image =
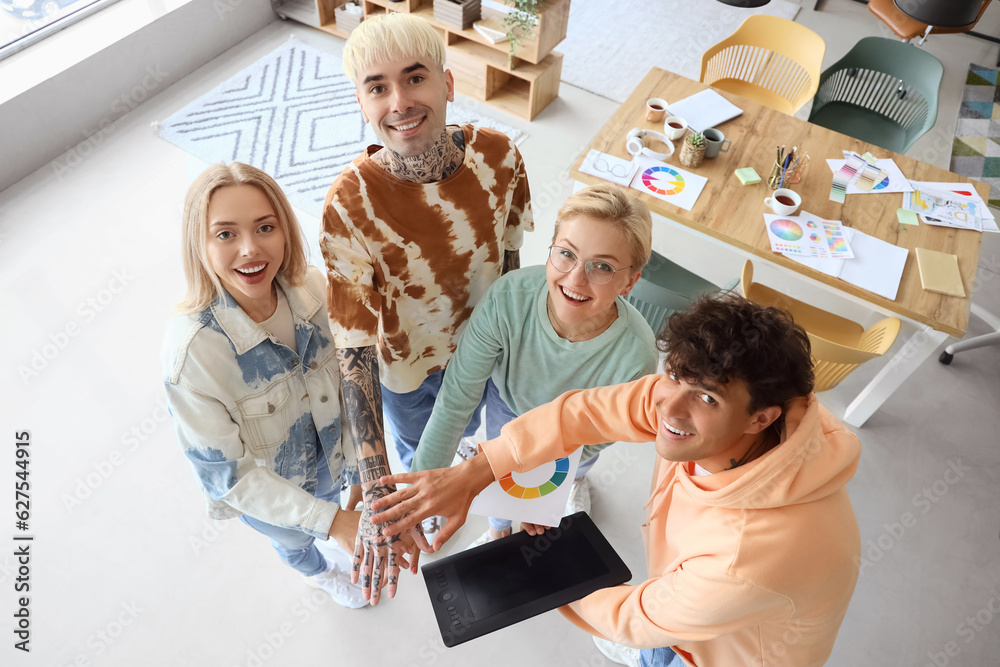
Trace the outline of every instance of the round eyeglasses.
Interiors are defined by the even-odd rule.
[[[584,261],[584,270],[589,281],[594,284],[605,284],[611,281],[617,272],[631,267],[631,265],[625,267],[617,268],[605,261],[595,259],[581,260],[570,250],[560,246],[552,245],[549,249],[549,260],[557,271],[566,273],[572,271],[580,261]]]

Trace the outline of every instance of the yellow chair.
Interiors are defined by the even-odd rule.
[[[862,363],[885,354],[892,347],[900,328],[900,320],[896,318],[883,319],[866,330],[856,323],[787,296],[761,284],[753,282],[753,265],[748,259],[744,265],[741,281],[741,289],[748,300],[763,306],[774,306],[788,311],[796,323],[802,326],[808,334],[811,345],[815,377],[815,392],[821,392],[833,388]]]
[[[769,107],[792,115],[816,94],[826,45],[821,37],[807,28],[792,21],[767,15],[750,15],[732,35],[707,50],[702,56],[700,81],[725,91],[753,100]]]

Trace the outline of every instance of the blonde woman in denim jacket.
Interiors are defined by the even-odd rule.
[[[357,483],[357,459],[348,433],[341,428],[341,376],[328,322],[325,279],[320,270],[307,265],[297,221],[282,191],[266,173],[245,164],[215,164],[194,180],[185,202],[183,229],[184,264],[189,294],[168,323],[163,352],[165,386],[175,432],[206,498],[209,516],[216,519],[237,518],[269,538],[282,560],[302,574],[307,584],[327,591],[341,605],[354,608],[368,604],[357,576],[325,558],[313,542],[318,539],[355,552],[360,512],[339,507],[342,474]],[[395,576],[386,577],[390,597],[394,594]],[[375,605],[380,585],[369,596]]]

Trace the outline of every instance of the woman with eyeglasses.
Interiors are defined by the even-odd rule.
[[[617,185],[603,184],[588,187],[570,197],[559,211],[547,265],[522,268],[498,278],[474,310],[448,367],[432,414],[418,445],[411,469],[417,471],[450,466],[463,431],[487,386],[486,426],[488,438],[498,437],[502,426],[522,413],[552,400],[568,390],[625,383],[656,371],[657,358],[653,331],[638,311],[624,299],[636,282],[651,253],[651,216],[646,206]],[[590,510],[590,489],[584,476],[607,444],[585,447],[567,505],[567,513]],[[473,543],[473,547],[510,534],[512,521],[490,517],[490,529]]]

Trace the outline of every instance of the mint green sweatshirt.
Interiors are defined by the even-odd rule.
[[[606,330],[591,341],[571,342],[559,337],[550,323],[546,310],[547,289],[545,266],[533,266],[510,272],[494,282],[471,316],[449,363],[431,416],[422,435],[410,469],[416,471],[450,466],[463,432],[482,396],[487,380],[491,377],[506,405],[517,415],[553,400],[566,391],[624,383],[655,372],[658,359],[653,332],[637,310],[622,297],[617,298],[618,319]],[[608,444],[587,446],[581,460],[587,460]]]

